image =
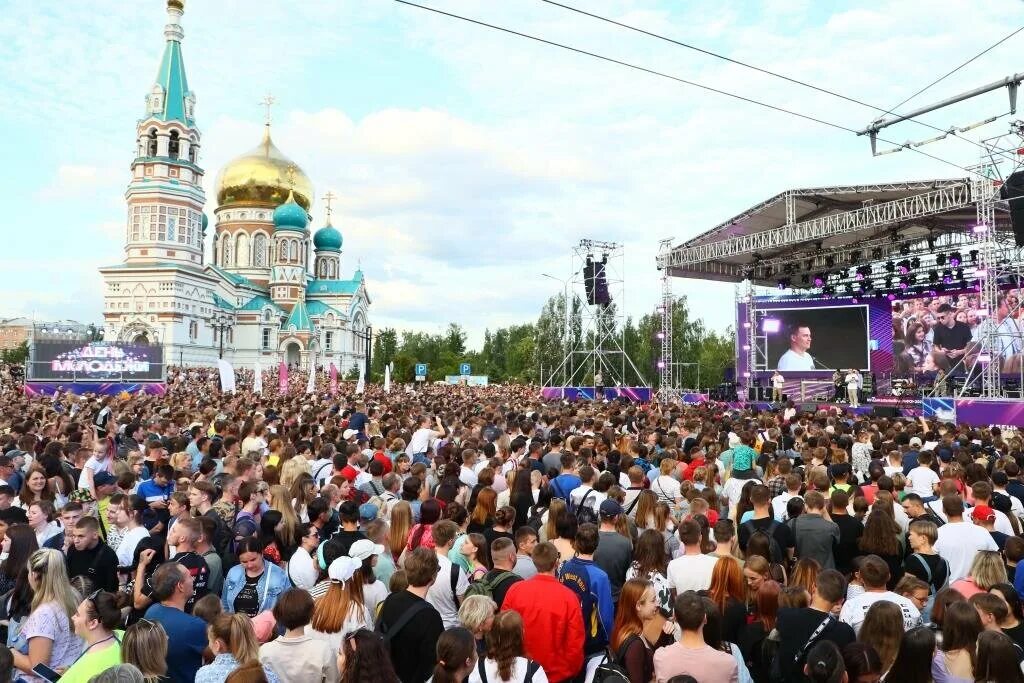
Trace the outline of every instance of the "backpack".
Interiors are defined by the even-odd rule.
[[[593,524],[598,524],[598,517],[594,509],[586,504],[590,496],[597,493],[594,489],[590,489],[583,497],[578,505],[570,505],[570,513],[575,516],[578,524],[590,523]]]
[[[482,595],[493,600],[493,592],[495,588],[510,577],[516,577],[517,575],[509,571],[502,571],[491,579],[484,577],[480,580],[472,583],[466,592],[465,597],[476,595]]]
[[[609,638],[605,630],[601,619],[597,596],[593,591],[587,566],[576,557],[563,563],[558,574],[560,583],[575,592],[580,600],[585,635],[584,654],[591,654],[600,652],[607,647]]]
[[[785,555],[775,536],[775,531],[780,525],[778,521],[772,519],[768,528],[764,530],[757,528],[754,524],[754,520],[749,520],[741,525],[747,529],[749,533],[748,544],[749,546],[749,539],[757,535],[762,535],[767,536],[769,542],[770,556],[771,563],[783,564],[785,561]]]
[[[539,534],[540,531],[543,525],[543,515],[548,511],[548,506],[540,505],[536,505],[529,508],[529,516],[526,525],[534,529]]]
[[[595,670],[593,681],[595,683],[630,683],[628,672],[621,663],[624,653],[636,638],[641,637],[635,634],[630,636],[625,640],[614,657],[610,649],[606,650],[605,656]]]

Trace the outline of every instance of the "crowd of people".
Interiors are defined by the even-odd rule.
[[[1024,555],[1024,453],[1020,436],[994,428],[827,412],[733,410],[721,404],[546,403],[535,387],[428,386],[385,393],[372,384],[357,396],[352,385],[256,395],[244,380],[236,393],[220,394],[213,372],[172,373],[166,395],[28,397],[14,392],[0,393],[0,590],[0,680],[240,682],[639,682],[992,683],[1024,683],[1024,572],[1015,572]]]

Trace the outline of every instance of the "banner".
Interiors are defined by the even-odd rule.
[[[286,394],[288,389],[288,369],[287,365],[283,360],[279,364],[279,393]]]
[[[306,394],[312,394],[315,390],[315,380],[316,370],[315,357],[311,353],[310,357],[308,382],[306,388]]]
[[[362,394],[365,389],[365,364],[360,364],[359,376],[357,384],[355,391],[356,394]]]
[[[48,341],[33,343],[28,380],[109,381],[163,381],[163,345],[130,344],[114,342]]]
[[[262,394],[263,389],[262,370],[259,360],[257,359],[254,364],[254,375],[253,390],[255,394]]]
[[[965,398],[955,400],[955,417],[958,424],[976,426],[991,425],[1024,427],[1024,401],[1007,399],[995,399]]]
[[[333,361],[331,361],[329,367],[330,388],[330,392],[331,396],[336,396],[338,389],[338,376],[337,369]]]
[[[386,393],[391,391],[391,364],[385,365],[384,386],[384,390]]]
[[[217,363],[220,377],[221,389],[222,392],[235,392],[235,376],[233,366],[227,361],[223,359],[219,359]]]

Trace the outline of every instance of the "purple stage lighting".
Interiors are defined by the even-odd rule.
[[[667,366],[664,360],[659,360],[657,364],[658,370],[663,369]]]
[[[775,334],[779,332],[781,328],[781,320],[769,318],[765,318],[762,322],[762,331],[766,334]]]

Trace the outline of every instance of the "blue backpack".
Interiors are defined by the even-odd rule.
[[[575,592],[580,600],[585,632],[584,653],[588,655],[602,652],[608,647],[609,637],[604,628],[600,613],[597,597],[592,588],[587,565],[576,557],[563,563],[559,571],[559,579],[562,584]]]

